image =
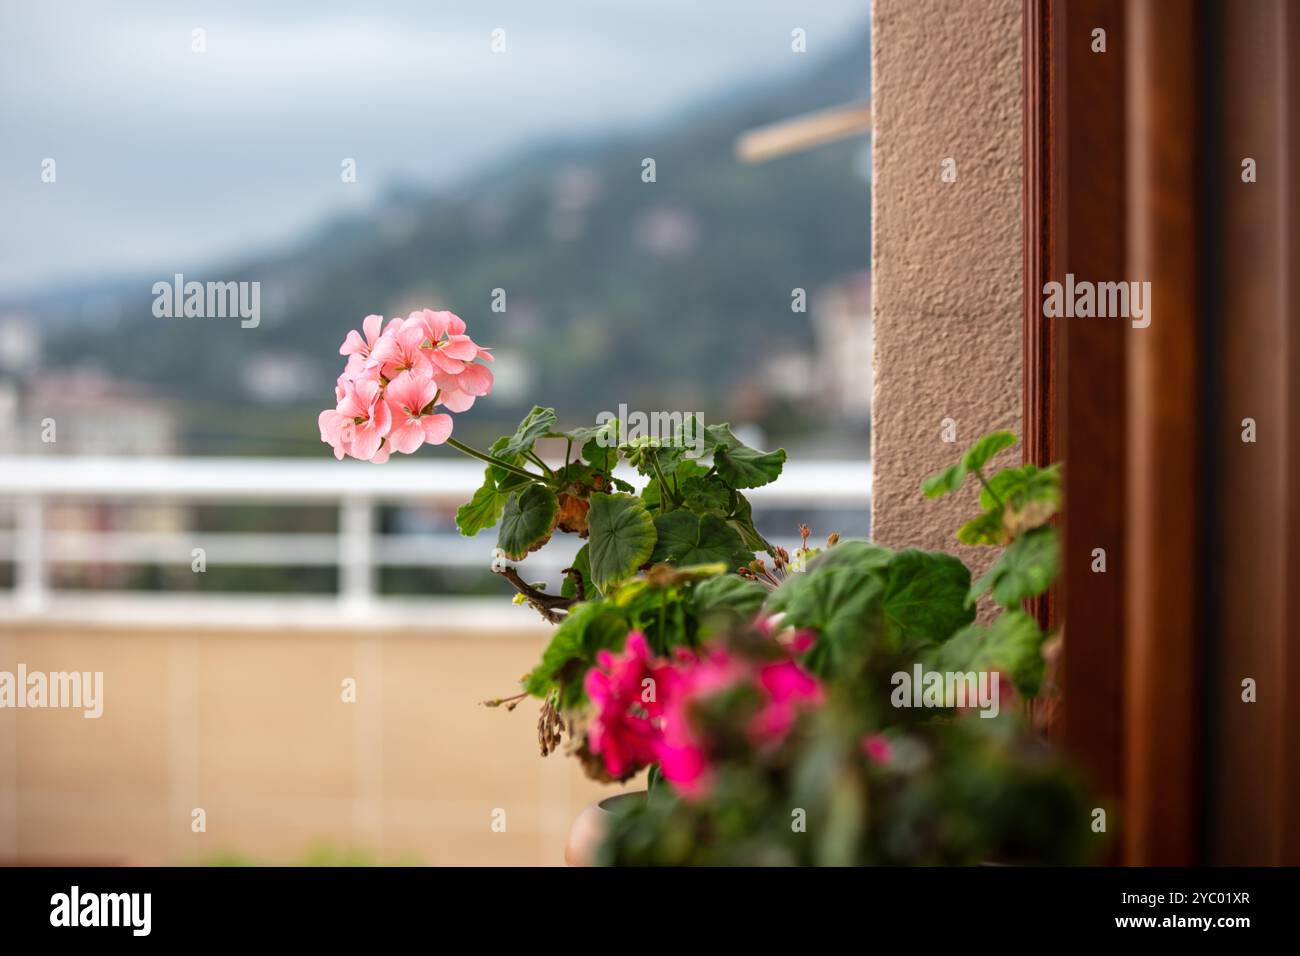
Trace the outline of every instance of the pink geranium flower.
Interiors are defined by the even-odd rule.
[[[465,323],[452,312],[424,310],[413,314],[407,319],[408,327],[414,325],[422,329],[425,348],[434,378],[441,392],[440,402],[453,412],[468,411],[476,398],[490,393],[494,378],[489,369],[477,363],[477,359],[493,362],[490,350],[479,346],[467,335]]]
[[[377,365],[383,377],[390,381],[403,372],[415,372],[430,376],[433,368],[429,359],[429,351],[422,348],[424,333],[417,325],[405,323],[400,327],[382,335],[372,349],[370,359],[372,364]]]
[[[335,410],[326,410],[317,417],[322,439],[334,448],[336,458],[342,458],[346,454],[365,461],[374,460],[380,451],[380,447],[391,426],[391,413],[386,403],[382,400],[381,388],[377,380],[366,379],[358,382],[344,382],[343,393]],[[387,459],[385,453],[380,460]]]
[[[387,437],[389,445],[393,451],[406,454],[414,453],[422,444],[442,444],[452,434],[453,422],[450,415],[431,412],[431,408],[438,394],[438,387],[431,377],[410,371],[401,373],[389,383],[385,391],[385,399],[392,416],[392,425]]]
[[[349,331],[338,353],[349,357],[344,374],[351,379],[357,379],[369,363],[372,350],[381,337],[382,315],[371,314],[364,318],[362,325],[364,335],[354,330]]]
[[[408,321],[417,322],[424,328],[428,339],[432,342],[438,342],[450,334],[461,335],[467,333],[467,327],[463,320],[453,312],[444,310],[438,311],[426,309],[413,313],[408,317]]]
[[[374,313],[363,320],[361,331],[349,331],[339,351],[349,359],[336,385],[336,408],[324,411],[317,417],[322,440],[330,444],[338,458],[349,455],[374,462],[385,462],[393,451],[409,453],[423,445],[447,442],[453,429],[449,412],[467,411],[477,398],[491,392],[493,374],[479,361],[492,362],[491,351],[476,344],[466,333],[466,323],[450,311],[419,310],[404,319],[392,318],[385,327],[383,317]],[[443,408],[435,413],[433,405]]]

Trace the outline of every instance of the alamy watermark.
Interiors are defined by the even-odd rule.
[[[1151,281],[1092,282],[1085,280],[1076,282],[1073,273],[1067,273],[1064,284],[1051,280],[1044,284],[1042,314],[1050,318],[1130,318],[1133,328],[1147,328],[1151,321]]]
[[[982,718],[995,718],[1000,712],[999,671],[963,672],[925,671],[918,662],[912,672],[898,671],[891,676],[891,704],[896,708],[926,707],[931,708],[978,708]]]
[[[197,282],[185,280],[183,274],[176,273],[171,283],[160,281],[153,284],[152,289],[154,295],[153,316],[160,318],[193,317],[200,318],[240,318],[241,328],[256,328],[260,323],[260,281]]]
[[[148,936],[151,931],[151,892],[109,893],[82,892],[78,885],[72,885],[68,893],[57,893],[51,896],[50,925],[54,927],[129,927],[135,937]]]
[[[662,447],[685,447],[687,458],[699,458],[705,453],[705,433],[703,413],[697,412],[630,411],[625,403],[620,403],[618,413],[603,411],[597,415],[596,425],[604,430],[595,437],[598,445],[603,448],[622,446],[644,441],[652,442]],[[618,424],[616,429],[605,428],[611,424]]]
[[[86,719],[98,719],[103,713],[103,672],[54,672],[28,671],[25,664],[19,663],[17,673],[0,670],[0,708],[53,708],[82,709]]]

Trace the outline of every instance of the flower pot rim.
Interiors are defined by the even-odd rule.
[[[613,795],[602,799],[596,803],[597,808],[603,812],[613,815],[617,815],[628,812],[634,804],[644,801],[648,795],[648,790],[638,790]]]

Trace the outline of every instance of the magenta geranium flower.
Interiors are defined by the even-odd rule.
[[[671,696],[677,676],[673,668],[665,663],[652,661],[644,634],[633,632],[628,635],[623,653],[617,656],[604,649],[597,656],[597,666],[587,672],[584,687],[594,709],[593,719],[588,729],[587,740],[590,751],[603,758],[607,772],[616,779],[622,779],[657,760],[665,698]]]
[[[862,751],[872,762],[885,767],[893,760],[893,748],[889,741],[883,734],[875,733],[863,737],[860,745]]]
[[[683,795],[694,799],[708,794],[713,780],[707,730],[698,726],[694,713],[702,700],[744,684],[756,690],[760,699],[759,708],[743,729],[758,756],[785,741],[801,713],[820,704],[824,697],[820,683],[789,657],[772,662],[755,662],[716,646],[705,648],[697,655],[680,649],[674,661],[652,658],[643,634],[632,633],[621,656],[603,650],[598,656],[598,666],[587,672],[585,686],[595,712],[586,738],[591,752],[603,757],[609,775],[621,780],[646,764],[658,763],[665,778]],[[646,686],[655,688],[653,699],[646,699]]]
[[[777,746],[784,741],[800,712],[811,706],[819,705],[823,699],[822,689],[815,677],[805,671],[792,659],[762,666],[757,673],[757,682],[765,693],[765,703],[750,725],[749,731],[756,744],[765,748]]]

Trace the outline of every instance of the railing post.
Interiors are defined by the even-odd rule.
[[[363,616],[372,609],[374,596],[373,535],[374,507],[372,499],[362,496],[346,496],[341,501],[339,521],[339,562],[340,578],[339,599],[345,614],[356,617]]]
[[[44,557],[44,501],[39,495],[23,496],[18,500],[17,509],[15,564],[15,594],[18,608],[22,613],[37,614],[44,609],[48,599]]]

